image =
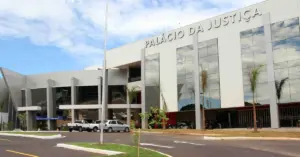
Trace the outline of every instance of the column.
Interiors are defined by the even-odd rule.
[[[129,67],[127,67],[127,82],[128,80],[126,87],[126,93],[127,99],[126,97],[127,103],[127,113],[126,111],[127,115],[127,124],[130,125],[131,119],[131,103],[129,99],[130,99],[128,90],[129,76]]]
[[[204,129],[201,124],[202,118],[201,119],[200,96],[200,85],[199,68],[199,64],[198,47],[198,34],[196,33],[193,37],[193,42],[194,60],[194,79],[195,97],[195,117],[196,129]],[[203,104],[205,103],[203,102],[202,102]]]
[[[33,116],[31,111],[26,111],[26,124],[27,130],[32,130],[33,128]],[[27,88],[25,90],[25,97],[26,107],[31,106],[32,106],[32,100],[31,89]]]
[[[47,118],[52,118],[53,116],[53,96],[52,87],[54,82],[52,81],[54,80],[48,79],[47,82],[47,86],[46,90],[47,96],[46,95],[47,101]],[[49,130],[50,130],[54,129],[52,124],[50,120],[47,120],[48,131]]]
[[[99,107],[98,112],[98,120],[101,120],[102,119],[101,114],[102,116],[102,108],[101,110],[102,104],[101,105],[102,95],[102,91],[101,93],[102,87],[102,77],[98,77],[98,103]]]
[[[145,88],[146,88],[145,85],[146,85],[145,82],[145,50],[144,47],[141,51],[141,100],[142,114],[145,114],[146,112],[146,104],[145,100],[146,102],[145,95],[146,97]],[[147,125],[148,119],[142,118],[142,129],[146,129],[147,127]]]
[[[77,82],[76,78],[72,77],[71,80],[71,103],[72,107],[71,112],[71,119],[73,124],[75,121],[75,111],[73,106],[77,103],[77,92],[76,88]]]
[[[262,18],[263,20],[265,37],[266,47],[267,63],[268,81],[269,90],[270,96],[270,112],[271,124],[271,128],[279,128],[279,118],[277,101],[276,97],[275,80],[274,71],[273,56],[272,45],[271,34],[271,30],[270,13],[265,13]]]

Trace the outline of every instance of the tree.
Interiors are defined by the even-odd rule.
[[[137,92],[138,87],[136,86],[134,86],[130,88],[126,87],[127,92],[128,96],[129,101],[128,99],[129,104],[128,105],[129,113],[127,113],[127,123],[130,124],[131,118],[131,116],[130,107],[131,109],[130,104],[134,103],[133,102],[133,99],[134,101],[137,97],[138,91]]]
[[[281,79],[280,81],[276,80],[275,83],[276,92],[278,103],[280,103],[281,96],[282,94],[282,90],[284,86],[286,81],[288,80],[288,77]]]
[[[138,91],[137,92],[138,87],[136,86],[129,88],[127,87],[126,89],[128,93],[128,97],[130,105],[132,102],[133,104],[133,99],[134,101],[137,97]]]
[[[149,123],[150,127],[152,125],[162,125],[163,129],[166,129],[166,122],[169,120],[166,114],[166,110],[164,106],[162,109],[158,107],[150,107],[151,113],[150,111],[150,115],[151,119]]]
[[[17,116],[20,121],[21,128],[22,130],[26,128],[26,112],[22,113],[18,113],[18,115]]]
[[[202,101],[202,111],[201,109],[202,113],[202,129],[205,129],[205,113],[204,100],[204,96],[206,92],[207,86],[207,79],[208,77],[207,70],[202,70],[201,73],[201,82],[202,96],[203,94]]]
[[[261,72],[261,67],[262,69],[263,65],[259,65],[261,66],[253,67],[253,68],[249,70],[249,78],[251,89],[253,101],[252,107],[253,105],[253,120],[254,132],[257,132],[257,127],[256,110],[255,99],[255,95],[257,88],[257,84],[259,76]]]

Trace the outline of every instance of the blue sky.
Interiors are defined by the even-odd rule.
[[[104,12],[105,0],[0,0],[0,67],[5,67],[23,74],[32,74],[58,71],[79,70],[89,67],[97,67],[102,65],[103,49]],[[109,5],[108,40],[108,48],[110,49],[168,30],[189,24],[194,22],[261,1],[262,0],[166,0],[110,0]]]

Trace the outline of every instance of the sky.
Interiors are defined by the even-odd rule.
[[[32,74],[62,71],[90,69],[97,67],[101,67],[103,58],[105,15],[105,0],[0,0],[0,67],[4,67],[23,74]],[[238,9],[261,1],[263,0],[109,0],[108,23],[108,39],[107,48],[111,49],[148,37],[170,30],[196,22],[230,11]]]

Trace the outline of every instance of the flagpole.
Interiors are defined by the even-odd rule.
[[[107,37],[107,27],[108,9],[108,0],[106,0],[105,18],[105,22],[104,37],[104,45],[103,50],[104,54],[103,63],[103,67],[102,72],[103,70],[102,89],[102,107],[101,112],[102,110],[101,119],[101,124],[100,139],[100,143],[103,144],[103,140],[104,124],[106,108],[106,104],[107,94],[106,95],[107,87],[107,79],[106,62],[106,55]]]

